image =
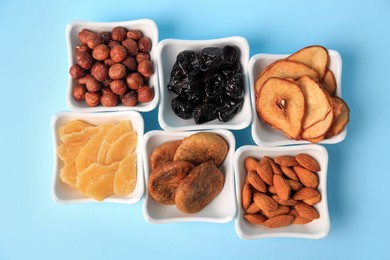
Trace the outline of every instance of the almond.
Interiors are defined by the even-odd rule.
[[[281,215],[288,214],[291,210],[291,208],[287,206],[283,205],[279,205],[277,209],[273,211],[267,211],[261,210],[262,214],[268,218],[272,218]]]
[[[289,167],[285,166],[280,166],[281,170],[285,176],[292,180],[298,181],[299,180],[297,175],[293,169]]]
[[[295,158],[299,164],[301,166],[311,171],[316,172],[320,171],[321,169],[319,164],[314,158],[309,155],[304,153],[299,153]]]
[[[257,207],[256,203],[252,203],[246,210],[246,213],[251,214],[253,214],[258,212],[261,210]]]
[[[311,222],[312,220],[304,218],[299,215],[295,209],[292,209],[289,214],[290,215],[294,216],[294,220],[293,220],[292,224],[306,224]]]
[[[258,163],[255,159],[251,157],[247,157],[245,160],[245,167],[247,172],[253,171],[257,171],[256,170]]]
[[[295,208],[295,209],[299,215],[300,216],[309,220],[318,219],[320,216],[317,210],[313,207],[304,203],[299,203],[293,207]]]
[[[305,187],[297,191],[296,192],[293,197],[293,199],[298,200],[303,200],[311,198],[318,195],[319,194],[318,191],[312,188],[309,188]]]
[[[265,226],[269,228],[277,228],[286,226],[290,224],[291,224],[294,219],[294,217],[290,215],[280,215],[273,218],[267,220],[262,224]]]
[[[267,159],[271,167],[274,174],[281,175],[282,173],[282,172],[280,168],[271,158],[264,156],[265,159]]]
[[[300,182],[292,180],[286,179],[286,181],[290,186],[291,190],[295,191],[300,190],[303,186]]]
[[[320,193],[319,192],[316,196],[309,198],[303,200],[303,202],[307,204],[312,206],[320,202],[322,198]]]
[[[252,171],[249,171],[247,177],[247,182],[254,188],[258,191],[265,193],[268,191],[267,188],[266,184],[264,182],[259,176],[256,172]]]
[[[274,186],[272,185],[270,186],[268,186],[268,192],[272,194],[276,194],[276,191]]]
[[[274,175],[273,178],[273,182],[275,189],[277,195],[283,200],[288,200],[290,196],[291,189],[290,186],[281,175]]]
[[[307,187],[313,188],[317,188],[317,187],[319,183],[317,174],[311,171],[299,166],[294,166],[294,170],[298,176],[299,179],[302,184]]]
[[[298,163],[295,158],[296,157],[290,156],[278,156],[274,158],[274,161],[281,166],[294,166],[298,165]]]
[[[267,195],[260,193],[254,193],[253,195],[253,199],[256,204],[261,210],[268,211],[273,211],[277,209],[278,205],[276,201],[274,199]]]
[[[245,210],[246,209],[250,206],[252,199],[252,192],[249,184],[245,183],[242,190],[242,206]]]
[[[277,203],[281,205],[292,206],[298,204],[298,201],[297,201],[293,199],[283,200],[279,197],[276,195],[272,195],[272,197]]]
[[[273,174],[272,169],[269,163],[266,159],[263,158],[259,163],[256,169],[257,174],[258,174],[263,181],[269,185],[273,185]]]
[[[256,214],[248,214],[244,215],[244,218],[248,221],[254,224],[258,224],[259,225],[263,224],[266,220],[267,219],[263,216]]]

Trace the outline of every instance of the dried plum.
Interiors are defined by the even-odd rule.
[[[193,103],[192,103],[187,99],[180,96],[178,96],[173,99],[172,100],[171,105],[173,110],[175,114],[181,118],[186,119],[188,119],[192,117],[192,114],[194,107]]]
[[[225,86],[225,80],[222,74],[218,73],[219,74],[213,74],[205,79],[205,92],[206,96],[210,98],[214,98],[221,95],[223,93]]]
[[[230,64],[232,64],[237,61],[237,60],[239,53],[239,52],[238,48],[233,46],[227,45],[228,46],[224,46],[223,51],[223,56],[225,63]]]
[[[237,73],[232,75],[226,80],[225,88],[226,92],[226,94],[229,96],[234,99],[240,99],[243,97],[244,91],[242,82],[241,77],[239,73]]]
[[[193,116],[196,124],[200,124],[205,123],[209,121],[211,121],[217,118],[218,116],[218,111],[217,113],[218,107],[218,106],[214,104],[210,103],[202,103],[195,107],[193,111]]]
[[[218,118],[220,121],[225,122],[229,120],[236,114],[241,110],[243,103],[243,99],[238,99],[240,100],[228,100],[223,103],[221,107],[219,107],[218,112]]]
[[[216,47],[207,47],[202,50],[201,55],[202,64],[201,69],[204,71],[208,71],[210,70],[219,68],[223,63],[224,62],[223,57],[223,52],[222,48]]]
[[[198,54],[193,51],[187,50],[180,52],[177,57],[175,70],[176,70],[182,75],[187,75],[193,73],[198,73],[200,69],[200,59]]]

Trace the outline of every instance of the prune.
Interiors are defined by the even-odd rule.
[[[192,113],[194,108],[194,106],[189,100],[184,98],[180,96],[178,96],[173,99],[172,100],[171,104],[172,108],[176,115],[184,119],[188,119],[192,117]]]
[[[218,112],[218,118],[220,121],[225,122],[229,120],[236,114],[241,110],[243,103],[243,99],[239,99],[241,100],[228,100],[223,103],[222,106],[219,107]]]
[[[204,71],[208,71],[210,70],[219,68],[223,63],[224,62],[223,57],[223,53],[222,48],[216,47],[207,47],[202,50],[201,55],[202,64],[201,69]]]
[[[200,59],[198,54],[193,51],[187,50],[180,52],[177,57],[176,63],[177,65],[175,69],[181,73],[181,75],[187,75],[193,73],[198,73],[200,69]]]
[[[224,46],[223,51],[223,56],[226,64],[232,64],[237,61],[237,60],[239,53],[239,49],[233,46],[227,45],[228,46]]]
[[[234,99],[241,99],[243,96],[244,92],[240,74],[236,73],[237,74],[234,74],[226,80],[225,88],[226,92],[227,95]]]
[[[200,124],[205,123],[212,120],[216,119],[218,116],[218,114],[217,109],[218,111],[218,106],[214,104],[210,103],[202,103],[204,104],[200,104],[193,109],[193,116],[196,124]]]
[[[213,74],[205,79],[205,92],[206,96],[210,98],[214,98],[221,95],[223,93],[225,86],[225,81],[223,75],[218,73],[219,74]]]
[[[196,95],[200,94],[201,91],[200,86],[200,81],[197,76],[193,74],[190,74],[185,77],[180,79],[177,79],[172,77],[168,85],[168,89],[179,95],[183,93],[191,93]]]

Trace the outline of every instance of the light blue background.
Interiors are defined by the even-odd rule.
[[[390,197],[389,145],[390,43],[390,1],[384,1],[334,1],[209,1],[115,1],[55,1],[43,0],[33,1],[1,0],[0,5],[0,112],[0,259],[182,259],[390,259],[389,235]],[[134,205],[103,204],[95,203],[64,206],[56,204],[50,198],[53,161],[53,149],[50,125],[51,116],[58,111],[68,111],[65,101],[68,73],[65,28],[68,22],[78,19],[96,21],[120,21],[141,18],[152,18],[159,26],[160,40],[167,38],[202,39],[239,35],[248,38],[251,56],[258,53],[290,53],[310,44],[320,44],[340,52],[343,59],[342,95],[351,108],[351,119],[346,140],[340,144],[326,146],[329,153],[328,196],[331,224],[330,234],[322,240],[282,238],[247,241],[239,239],[234,228],[234,222],[223,224],[197,223],[179,223],[159,225],[148,224],[142,216],[142,201]],[[250,135],[250,127],[240,131],[234,131],[238,146],[254,143]],[[145,130],[160,129],[157,120],[157,110],[143,114],[146,123]]]

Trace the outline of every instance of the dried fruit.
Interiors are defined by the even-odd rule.
[[[171,141],[165,142],[160,145],[154,149],[150,156],[150,161],[151,169],[153,170],[158,166],[164,164],[168,162],[173,161],[174,157],[175,154],[177,149],[181,143],[181,140],[173,140],[175,141]]]

